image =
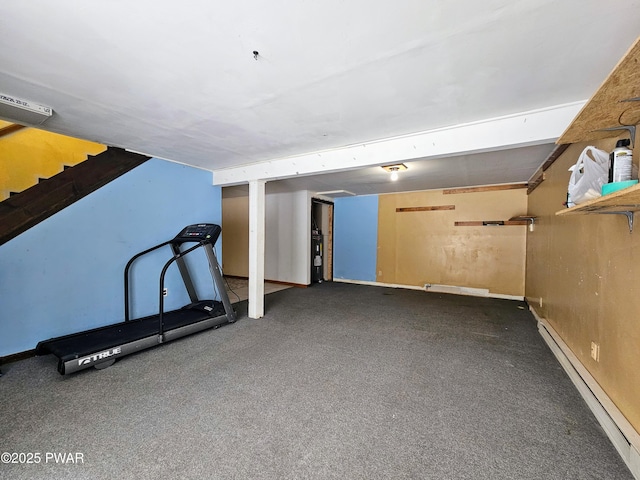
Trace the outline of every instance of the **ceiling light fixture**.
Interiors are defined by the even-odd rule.
[[[0,93],[0,117],[21,124],[27,124],[38,125],[42,123],[52,116],[53,112],[51,107],[44,106],[33,102],[17,98],[7,94]]]
[[[392,165],[383,166],[380,168],[382,168],[386,171],[391,173],[390,177],[391,181],[396,181],[398,178],[398,172],[401,171],[407,170],[407,166],[403,164],[394,164]]]

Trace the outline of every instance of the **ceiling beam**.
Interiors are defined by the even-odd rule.
[[[557,139],[584,105],[582,101],[567,104],[423,132],[323,151],[217,170],[213,171],[213,184],[222,186],[237,185],[253,180],[277,180],[286,178],[347,170],[425,158],[448,157],[550,143]]]

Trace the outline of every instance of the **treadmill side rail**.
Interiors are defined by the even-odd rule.
[[[155,346],[157,343],[155,336],[151,336],[139,340],[123,344],[113,348],[87,356],[80,358],[66,359],[60,358],[58,365],[58,370],[62,375],[73,373],[83,369],[89,368],[97,364],[110,359],[116,359],[123,356]]]
[[[229,323],[226,316],[218,316],[220,317],[210,318],[165,332],[163,342],[160,342],[160,335],[152,335],[132,342],[124,343],[112,348],[79,358],[60,358],[58,365],[58,369],[59,373],[65,375],[98,365],[103,362],[112,360],[156,346],[161,343],[168,342],[201,331],[212,328],[217,328],[225,324]]]

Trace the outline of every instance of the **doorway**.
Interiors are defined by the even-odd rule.
[[[333,230],[334,206],[333,202],[312,197],[311,210],[311,283],[321,283],[324,281],[332,281],[333,277]]]

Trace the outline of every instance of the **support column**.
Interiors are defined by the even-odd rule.
[[[258,319],[264,316],[264,291],[265,237],[265,180],[251,180],[249,183],[249,282],[248,315],[251,318]]]

